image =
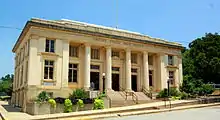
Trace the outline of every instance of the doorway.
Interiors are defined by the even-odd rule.
[[[119,74],[115,73],[113,73],[112,76],[112,89],[115,91],[119,91],[119,86],[120,88],[119,83]]]
[[[137,75],[132,75],[131,80],[132,78],[132,90],[136,92],[137,92]]]
[[[152,87],[153,85],[153,71],[151,69],[149,72],[149,86]]]
[[[99,90],[99,72],[90,72],[90,87],[94,90]],[[93,85],[92,86],[92,84],[93,84]]]

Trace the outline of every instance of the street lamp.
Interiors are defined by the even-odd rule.
[[[102,74],[103,84],[103,92],[105,89],[105,73]]]
[[[167,82],[167,91],[168,93],[167,94],[169,99],[170,95],[170,79],[168,77]]]

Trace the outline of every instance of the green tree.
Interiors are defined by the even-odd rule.
[[[218,33],[212,34],[213,33],[209,33],[204,36],[205,37],[198,38],[193,41],[189,44],[189,50],[184,51],[183,56],[183,67],[184,75],[188,74],[189,75],[194,76],[192,77],[196,79],[200,79],[205,83],[213,83],[220,84],[220,35],[216,34]]]
[[[10,96],[11,96],[13,88],[12,90],[12,87],[13,79],[14,75],[13,74],[9,75],[11,74],[7,74],[7,75],[1,78],[0,81],[0,92],[3,92]]]

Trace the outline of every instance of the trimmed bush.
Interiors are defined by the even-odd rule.
[[[50,103],[50,105],[54,108],[56,108],[56,101],[54,99],[50,99],[49,98],[48,103]]]
[[[104,101],[101,99],[96,98],[94,102],[94,108],[93,109],[95,110],[100,109],[104,109]]]
[[[70,99],[66,99],[64,103],[64,112],[67,113],[72,112],[72,103]]]

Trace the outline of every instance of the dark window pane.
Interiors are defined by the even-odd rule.
[[[131,71],[133,73],[137,73],[137,69],[132,68]]]
[[[72,82],[72,71],[73,70],[69,69],[68,82]]]
[[[53,79],[53,68],[51,66],[49,69],[49,79]]]
[[[53,61],[50,61],[50,65],[53,65]]]
[[[99,70],[99,66],[97,65],[91,65],[90,68],[91,69]]]
[[[77,70],[74,70],[73,73],[73,82],[77,82]]]
[[[77,64],[73,64],[73,68],[77,68]]]
[[[46,59],[45,61],[45,65],[48,65],[48,61]]]
[[[49,40],[46,40],[46,44],[45,49],[46,52],[49,52],[49,43],[50,45]]]
[[[121,69],[118,67],[112,67],[112,71],[119,71]]]
[[[44,67],[44,79],[48,79],[48,67]]]
[[[72,68],[72,64],[69,64],[69,68]]]
[[[50,45],[51,49],[50,47],[51,51],[49,52],[54,52],[54,45],[55,41],[53,40],[51,40],[51,47]]]

